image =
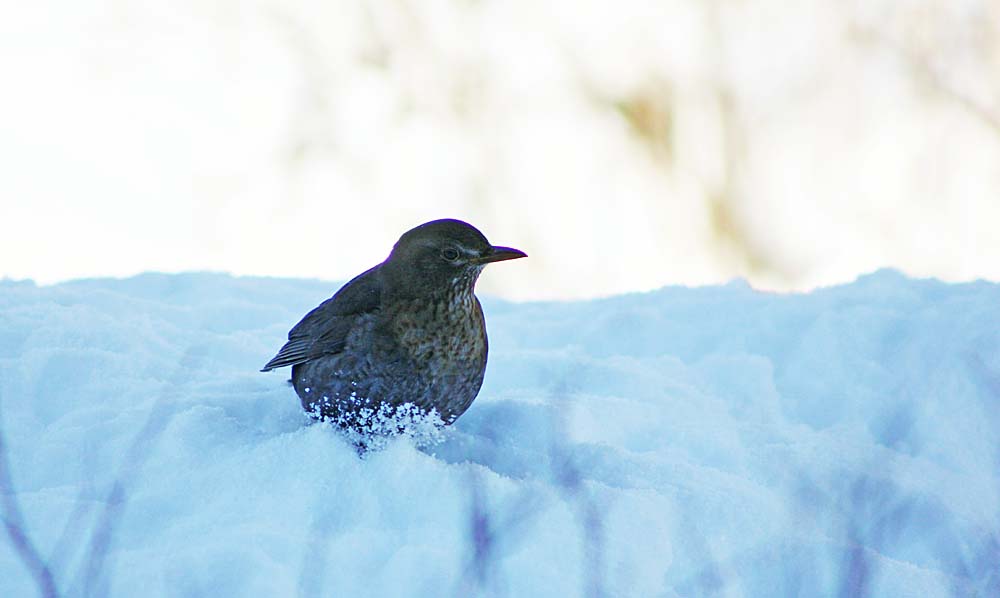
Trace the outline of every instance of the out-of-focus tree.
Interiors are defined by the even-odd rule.
[[[49,280],[82,275],[122,275],[141,270],[221,269],[241,273],[344,278],[381,258],[400,232],[424,220],[450,215],[470,220],[499,242],[523,245],[534,259],[483,278],[483,290],[517,298],[592,296],[678,283],[703,285],[741,275],[760,287],[786,289],[834,283],[885,265],[948,279],[1000,278],[1000,241],[991,224],[1000,218],[999,50],[997,5],[987,0],[774,3],[761,0],[708,0],[592,2],[333,2],[220,0],[166,4],[116,3],[104,11],[39,4],[23,8],[29,17],[0,38],[16,93],[6,95],[0,154],[16,158],[1,195],[21,198],[0,230],[0,253],[24,256],[0,274]],[[96,237],[74,225],[78,215],[118,223]],[[30,23],[66,24],[59,35],[33,34]],[[68,255],[43,244],[50,237],[81,249]],[[63,217],[36,219],[24,205]]]
[[[949,2],[939,0],[914,3],[892,3],[872,12],[866,3],[859,3],[850,22],[852,37],[857,44],[873,52],[886,51],[895,54],[918,90],[930,101],[939,101],[957,107],[982,127],[1000,136],[1000,6],[993,2]]]
[[[796,288],[825,283],[875,267],[893,265],[921,273],[960,277],[969,273],[949,269],[964,235],[959,221],[942,234],[949,256],[929,265],[913,247],[930,227],[934,201],[976,204],[976,199],[920,197],[898,180],[921,165],[932,142],[921,123],[943,115],[922,105],[929,93],[969,113],[980,127],[996,131],[997,63],[996,9],[986,2],[862,3],[832,7],[814,1],[784,10],[761,2],[716,0],[651,7],[645,3],[513,6],[502,8],[479,3],[363,5],[317,18],[311,5],[275,4],[268,10],[299,62],[303,88],[288,153],[291,164],[330,168],[330,161],[348,165],[365,181],[360,191],[381,205],[406,205],[403,191],[384,182],[409,150],[451,164],[449,184],[417,176],[409,188],[507,236],[514,235],[541,249],[533,266],[556,296],[579,283],[581,269],[564,267],[583,257],[593,292],[673,281],[706,282],[739,274],[764,287]],[[324,42],[323,19],[355,21],[352,45]],[[343,143],[345,124],[373,118],[370,143]],[[898,100],[903,116],[873,130],[869,122],[886,120]],[[355,93],[374,99],[376,115],[364,114]],[[393,212],[409,224],[412,209]],[[888,145],[891,137],[901,140],[898,152]],[[898,56],[884,65],[884,50]],[[610,233],[613,243],[592,243]]]

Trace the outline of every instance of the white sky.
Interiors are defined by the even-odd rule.
[[[219,270],[245,274],[345,279],[383,259],[400,233],[426,220],[451,216],[471,221],[494,242],[527,250],[531,259],[490,267],[479,288],[513,299],[590,297],[678,284],[705,284],[742,276],[761,288],[798,289],[844,281],[881,266],[952,280],[1000,277],[1000,130],[991,130],[956,103],[921,89],[892,43],[858,41],[857,26],[867,26],[905,43],[910,30],[947,49],[946,81],[987,106],[1000,106],[1000,96],[976,75],[1000,60],[973,43],[984,2],[954,4],[946,14],[912,15],[896,10],[833,8],[823,1],[726,3],[713,30],[710,2],[560,3],[417,2],[388,5],[345,2],[60,2],[24,3],[0,19],[0,186],[0,277],[31,278],[41,283],[91,276],[125,276],[143,271]],[[722,86],[733,94],[744,135],[731,211],[745,239],[769,264],[757,268],[714,233],[706,198],[723,186],[725,143],[716,91]],[[645,96],[670,116],[670,155],[649,150],[616,105]]]

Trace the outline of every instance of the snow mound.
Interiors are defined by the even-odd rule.
[[[491,353],[484,389],[458,422],[425,438],[397,437],[360,459],[350,439],[304,415],[284,372],[257,373],[301,315],[337,290],[333,283],[204,274],[143,275],[123,280],[83,280],[41,288],[29,282],[0,281],[0,408],[9,486],[0,505],[47,567],[33,571],[63,594],[265,596],[700,596],[982,596],[1000,594],[1000,286],[984,282],[953,285],[882,271],[846,285],[801,295],[763,294],[740,283],[704,288],[676,288],[585,302],[513,304],[485,298]],[[11,540],[0,543],[0,597],[36,594],[36,581]]]

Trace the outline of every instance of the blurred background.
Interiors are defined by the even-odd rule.
[[[98,0],[79,2],[48,1],[7,6],[0,22],[0,243],[0,277],[31,278],[41,283],[91,276],[124,276],[143,271],[223,270],[237,274],[345,279],[382,260],[402,231],[431,218],[458,217],[477,225],[494,243],[524,248],[532,259],[490,268],[480,290],[512,299],[587,298],[676,284],[697,285],[743,277],[762,290],[802,290],[845,281],[882,266],[952,281],[1000,276],[1000,4],[992,0],[858,1],[695,0],[584,2],[402,0],[393,2],[269,0]]]

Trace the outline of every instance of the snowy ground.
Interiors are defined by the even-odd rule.
[[[24,519],[19,522],[8,494],[1,504],[10,527],[23,529],[51,570],[59,593],[125,596],[773,596],[994,596],[1000,593],[1000,285],[984,283],[949,285],[883,271],[848,285],[801,295],[761,294],[740,283],[700,289],[674,288],[589,302],[514,304],[485,299],[492,351],[485,385],[477,401],[438,445],[419,451],[405,438],[362,460],[334,431],[306,421],[283,372],[258,373],[299,317],[338,287],[326,282],[194,274],[79,281],[47,287],[0,280],[0,405],[10,476]],[[7,539],[0,543],[0,596],[33,596],[37,586]]]

